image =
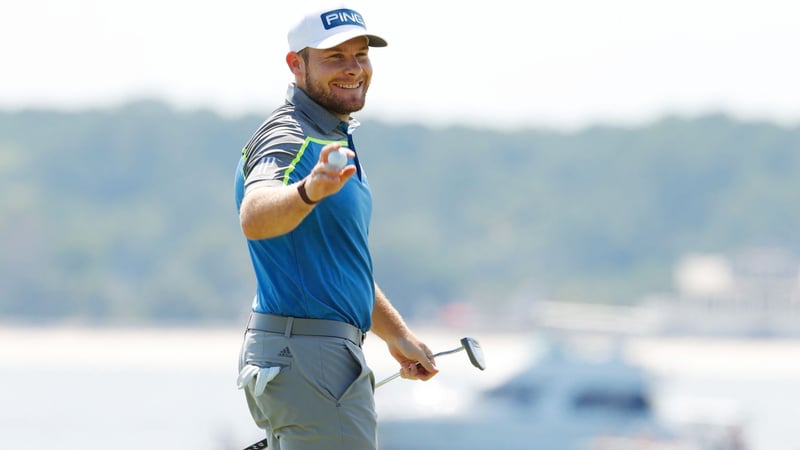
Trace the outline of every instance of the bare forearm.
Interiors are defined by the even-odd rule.
[[[380,288],[375,283],[375,300],[372,317],[372,326],[371,331],[386,342],[390,353],[400,364],[401,368],[400,373],[402,377],[426,380],[434,376],[438,371],[431,356],[431,350],[411,332],[399,313],[392,305]]]
[[[240,222],[244,235],[251,240],[265,239],[282,235],[292,231],[312,210],[314,206],[303,200],[298,190],[298,182],[288,185],[260,187],[245,193],[240,210]],[[342,187],[357,171],[356,165],[349,165],[342,169],[327,164],[328,153],[341,149],[341,143],[331,143],[322,148],[319,160],[310,173],[299,183],[304,183],[306,196],[309,201],[318,202],[338,192]],[[354,157],[355,153],[347,148],[345,152],[348,158]]]
[[[378,285],[375,283],[375,301],[372,316],[372,326],[371,331],[387,343],[397,340],[399,338],[407,338],[411,333],[400,314],[393,306]]]
[[[283,235],[293,230],[309,213],[313,209],[313,205],[306,204],[299,195],[296,184],[290,185],[258,188],[250,192],[244,197],[240,210],[240,220],[243,233],[248,239],[257,240]]]

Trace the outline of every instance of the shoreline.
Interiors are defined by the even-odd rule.
[[[137,326],[115,327],[110,326],[92,327],[73,325],[46,326],[4,325],[0,328],[0,365],[78,367],[114,365],[118,367],[219,367],[220,363],[235,365],[240,346],[243,329],[237,326],[185,326],[151,327]],[[700,376],[747,377],[800,377],[800,339],[693,337],[631,336],[624,338],[622,351],[629,359],[659,374]],[[483,344],[490,368],[493,354],[499,361],[524,351],[530,353],[537,338],[537,333],[491,331],[484,330],[473,335]],[[414,325],[415,332],[434,348],[449,348],[456,344],[463,331]],[[376,370],[390,368],[394,364],[380,339],[370,336],[363,346]],[[596,340],[601,338],[580,336],[576,338],[567,335],[567,339]]]

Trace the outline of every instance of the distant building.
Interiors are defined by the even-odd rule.
[[[794,256],[780,249],[758,248],[748,250],[731,258],[720,255],[698,254],[688,255],[676,264],[675,273],[676,294],[652,295],[643,304],[658,318],[655,331],[671,334],[735,335],[740,336],[800,336],[800,265]]]

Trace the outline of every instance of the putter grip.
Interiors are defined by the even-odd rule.
[[[264,439],[249,446],[242,450],[255,450],[266,449],[268,446],[268,439],[264,438],[266,439]]]

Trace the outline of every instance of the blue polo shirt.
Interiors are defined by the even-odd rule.
[[[339,192],[321,200],[294,230],[282,236],[261,240],[248,240],[247,244],[258,283],[252,311],[295,317],[337,320],[354,325],[364,331],[369,330],[374,299],[373,267],[368,247],[368,234],[372,208],[372,199],[366,175],[357,156],[347,164],[355,164],[358,169]],[[342,121],[309,98],[301,89],[291,84],[287,93],[286,103],[275,111],[259,128],[244,148],[235,175],[235,197],[238,210],[246,193],[257,188],[294,184],[307,176],[318,161],[322,147],[332,142],[340,142],[355,152],[351,134],[358,124],[353,118],[349,123]]]

